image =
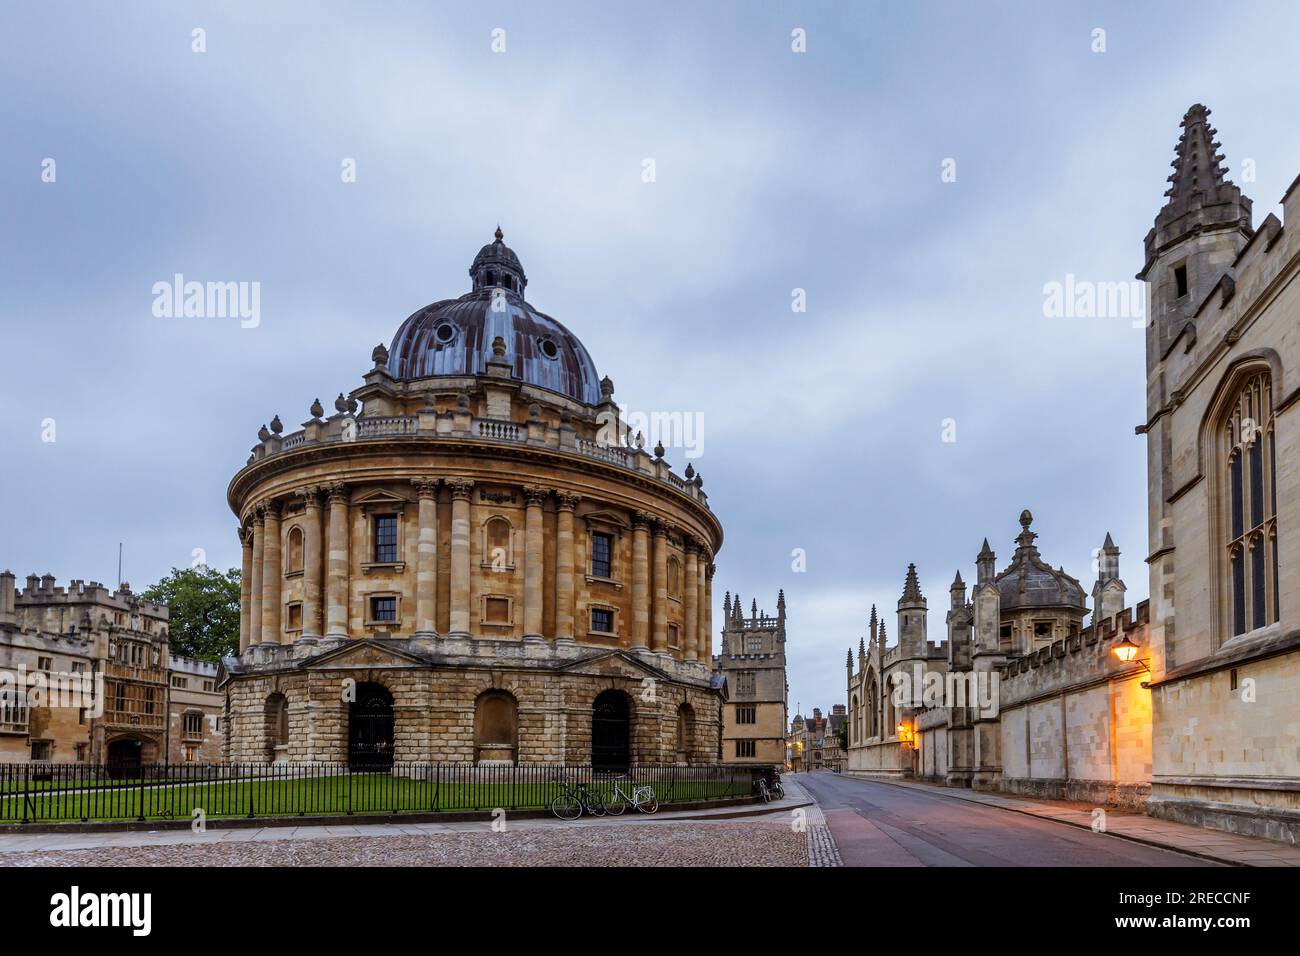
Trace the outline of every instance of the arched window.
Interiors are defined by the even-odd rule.
[[[667,559],[667,593],[669,598],[676,599],[681,599],[681,568],[680,563],[674,556]]]
[[[508,519],[501,516],[493,516],[484,525],[484,564],[496,571],[503,571],[513,568],[512,537],[512,527]]]
[[[866,735],[868,739],[879,735],[878,710],[879,694],[877,682],[873,677],[870,683],[866,702],[867,710],[867,730]]]
[[[849,708],[850,716],[849,720],[850,734],[850,744],[857,742],[859,735],[859,729],[858,722],[860,719],[857,696],[853,695],[850,699]]]
[[[1279,618],[1274,417],[1271,390],[1271,374],[1265,369],[1250,374],[1230,399],[1220,431],[1220,453],[1222,484],[1223,529],[1225,548],[1227,601],[1226,605],[1230,635],[1235,636],[1272,624]]]
[[[474,725],[475,763],[487,761],[516,763],[518,730],[518,709],[516,699],[506,691],[490,690],[479,695],[475,704]]]
[[[295,526],[288,531],[286,551],[286,572],[298,572],[304,569],[304,541],[302,528]]]

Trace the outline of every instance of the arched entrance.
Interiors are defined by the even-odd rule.
[[[389,691],[380,684],[367,682],[356,686],[356,700],[349,705],[349,739],[348,762],[351,770],[388,771],[393,765],[394,727],[393,698]]]
[[[136,775],[140,771],[143,762],[142,758],[143,744],[138,738],[123,738],[107,743],[107,763],[110,776],[117,777],[127,777]]]
[[[607,690],[598,695],[593,704],[592,727],[592,765],[594,770],[605,771],[625,771],[630,765],[630,710],[628,696],[621,691]]]

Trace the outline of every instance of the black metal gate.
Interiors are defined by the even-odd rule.
[[[392,695],[381,684],[365,683],[357,686],[357,699],[349,706],[349,741],[348,762],[351,770],[390,771],[393,764],[394,720]]]
[[[593,705],[592,728],[592,769],[603,771],[626,771],[629,766],[629,747],[630,725],[627,695],[619,691],[609,690],[598,695]]]

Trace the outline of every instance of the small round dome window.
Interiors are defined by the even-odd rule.
[[[451,342],[456,336],[456,329],[454,325],[448,322],[444,322],[437,325],[434,331],[435,340],[440,344],[446,344]]]
[[[549,359],[554,360],[558,359],[560,352],[558,345],[551,337],[543,337],[538,339],[538,346],[542,354]]]

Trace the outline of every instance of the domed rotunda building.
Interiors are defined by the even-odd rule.
[[[226,757],[233,762],[328,762],[372,766],[397,762],[564,763],[613,768],[652,763],[717,762],[724,683],[712,670],[711,580],[723,533],[692,466],[674,475],[659,448],[648,453],[620,420],[611,379],[602,379],[584,345],[563,325],[525,301],[526,272],[500,232],[472,260],[470,292],[417,310],[400,325],[389,347],[377,346],[361,387],[337,398],[330,416],[316,400],[300,430],[286,434],[277,415],[227,490],[244,548],[240,654],[223,662],[228,711]]]

